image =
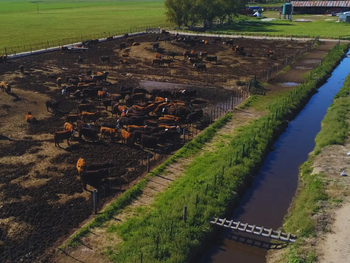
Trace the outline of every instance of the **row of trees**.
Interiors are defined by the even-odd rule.
[[[240,10],[246,6],[247,0],[165,0],[165,4],[167,20],[175,24],[179,27],[183,26],[194,26],[198,24],[203,22],[205,27],[211,27],[211,26],[216,18],[221,22],[226,21],[232,21],[232,16],[237,15]]]

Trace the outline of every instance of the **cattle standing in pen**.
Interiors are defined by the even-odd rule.
[[[206,73],[206,65],[204,64],[200,64],[194,63],[193,66],[197,68],[198,71],[203,71],[201,72],[205,71]]]
[[[48,109],[52,109],[53,114],[55,114],[59,111],[58,110],[60,102],[57,100],[51,99],[53,100],[50,100],[46,101],[47,112],[48,111],[50,110]]]
[[[36,118],[32,115],[31,111],[28,111],[26,115],[25,119],[27,123],[34,124],[38,122]]]
[[[70,137],[71,139],[72,133],[71,131],[57,131],[59,132],[55,132],[54,136],[55,146],[56,146],[60,147],[59,143],[61,140],[65,140],[66,138],[68,146],[70,145],[69,142]]]
[[[107,180],[107,179],[109,175],[109,169],[107,168],[103,168],[105,169],[95,170],[87,170],[83,169],[80,174],[80,177],[83,184],[83,189],[86,190],[87,190],[87,184],[94,186],[99,186],[102,181],[103,180]]]

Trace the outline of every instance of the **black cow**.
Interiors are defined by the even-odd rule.
[[[104,71],[102,74],[103,75],[96,75],[92,76],[92,80],[101,81],[106,81],[107,79],[107,77],[109,73]]]
[[[94,170],[98,170],[106,168],[109,168],[113,166],[113,164],[108,162],[104,163],[92,163],[82,166],[85,168],[83,169],[87,171]]]
[[[218,43],[216,42],[220,43],[221,41],[221,37],[215,37],[213,40],[214,43]]]
[[[169,36],[170,34],[171,33],[165,30],[162,30],[161,33],[163,35]]]
[[[91,104],[79,104],[78,107],[78,112],[81,113],[82,111],[86,111],[90,112],[91,110],[95,109],[95,106]]]
[[[179,55],[175,52],[170,51],[167,53],[168,57],[172,57],[174,60],[175,56],[177,56]]]
[[[166,98],[170,98],[172,96],[172,92],[169,90],[160,90],[159,92],[158,90],[157,96],[159,97]]]
[[[79,88],[80,87],[73,85],[75,86],[67,86],[65,89],[64,87],[65,93],[68,97],[69,96],[71,92],[72,93],[76,92]]]
[[[88,171],[83,170],[80,175],[81,180],[83,184],[83,189],[86,190],[88,189],[86,188],[87,184],[89,184],[93,186],[99,186],[103,179],[106,180],[109,176],[109,169],[105,168],[105,169],[96,170],[92,170]]]
[[[193,66],[197,68],[198,71],[206,71],[206,65],[204,64],[200,64],[194,63]]]
[[[83,135],[85,139],[86,138],[87,138],[93,141],[98,141],[99,139],[99,137],[97,135],[97,131],[96,131],[92,129],[86,128],[83,128],[79,129],[79,140],[83,139],[82,138]]]
[[[120,43],[119,46],[120,50],[127,48],[126,47],[126,43],[124,42]]]
[[[233,44],[233,39],[229,39],[231,40],[227,40],[226,43],[225,41],[226,45],[233,46],[234,42]]]
[[[83,89],[83,92],[82,92],[85,97],[89,97],[92,98],[97,97],[98,91],[98,89],[92,88],[87,88]]]
[[[207,61],[212,62],[216,62],[217,64],[217,56],[207,56],[206,59]]]
[[[109,106],[113,107],[112,104],[112,102],[117,102],[113,100],[108,99],[110,100],[105,100],[104,99],[103,104],[106,109],[106,112]]]
[[[203,114],[203,110],[201,109],[197,110],[196,110],[190,113],[186,118],[187,123],[191,123],[196,121],[200,119],[201,117],[202,119]]]
[[[191,53],[187,54],[187,57],[190,58],[196,58],[197,60],[198,56],[198,53]]]
[[[160,68],[161,63],[162,65],[162,60],[160,59],[156,59],[152,60],[152,65],[156,65],[157,64]]]
[[[70,137],[71,139],[72,133],[71,131],[57,131],[59,132],[55,132],[54,136],[55,146],[61,147],[60,146],[59,144],[60,140],[65,140],[66,138],[68,146],[70,145],[69,142]]]
[[[158,43],[153,43],[152,46],[152,50],[154,51],[158,51],[159,47],[160,49],[160,44]]]
[[[133,92],[136,93],[147,93],[147,90],[143,88],[135,88]]]
[[[158,142],[158,138],[150,135],[142,134],[141,137],[141,144],[142,148],[146,147],[147,148],[153,148],[153,149],[157,148]]]
[[[129,125],[131,124],[131,120],[129,118],[125,117],[120,117],[118,120],[118,125],[119,123],[120,127],[124,126]]]
[[[117,125],[113,123],[105,122],[104,122],[100,123],[101,128],[102,127],[105,127],[115,129]]]
[[[194,89],[186,89],[181,92],[181,93],[183,97],[188,98],[188,99],[193,98],[197,96],[197,91]]]
[[[110,57],[108,56],[100,56],[99,58],[102,62],[106,62],[109,63],[110,61]]]
[[[147,131],[139,130],[136,130],[132,131],[132,136],[135,144],[135,142],[137,143],[141,143],[141,139],[142,135],[150,135],[151,133]]]
[[[68,47],[66,46],[61,46],[60,48],[62,53],[66,52],[67,50],[68,52]]]
[[[46,101],[47,112],[48,111],[50,110],[48,109],[52,109],[52,111],[54,114],[58,112],[58,108],[59,108],[60,101],[52,99],[53,100],[50,100]]]
[[[172,59],[161,59],[163,65],[164,64],[168,64],[169,68],[170,66],[173,61]]]

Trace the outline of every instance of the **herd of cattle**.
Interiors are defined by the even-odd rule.
[[[207,71],[207,63],[215,62],[218,65],[218,57],[214,54],[208,54],[208,52],[202,51],[194,51],[204,49],[200,46],[211,44],[222,44],[230,47],[234,53],[240,56],[253,57],[252,53],[246,51],[243,46],[237,45],[233,39],[226,39],[219,37],[210,38],[204,39],[196,37],[186,36],[181,36],[178,34],[172,34],[167,31],[163,30],[161,36],[155,36],[155,42],[152,43],[152,51],[156,52],[155,58],[151,60],[151,65],[159,67],[164,66],[170,67],[175,61],[175,57],[181,56],[197,69],[198,71],[205,72]],[[119,63],[122,65],[128,64],[128,59],[130,56],[130,48],[126,48],[129,46],[137,46],[141,44],[132,37],[129,37],[126,33],[126,41],[119,43],[120,54]],[[71,51],[77,51],[86,50],[100,41],[97,39],[93,40],[82,41],[81,46],[67,47],[61,47],[62,52]],[[171,50],[166,51],[166,50],[160,46],[162,41],[171,43],[184,44],[186,49],[181,53],[175,52]],[[110,63],[110,57],[105,55],[98,58],[105,63]],[[273,51],[271,50],[263,54],[263,56],[272,58]],[[106,40],[113,40],[113,38],[111,37]]]
[[[203,115],[203,111],[200,106],[201,101],[195,99],[197,94],[196,90],[192,89],[176,90],[171,91],[159,89],[147,90],[142,88],[120,87],[120,93],[114,94],[108,92],[108,84],[107,80],[108,72],[100,72],[96,75],[91,75],[90,71],[86,76],[66,77],[66,85],[62,85],[62,79],[57,77],[57,86],[62,89],[62,96],[72,99],[77,101],[77,110],[65,115],[65,123],[62,131],[57,131],[54,135],[55,146],[59,146],[60,141],[67,140],[68,146],[70,140],[74,137],[77,131],[79,141],[85,140],[96,141],[108,139],[112,142],[119,141],[129,145],[138,144],[142,147],[154,149],[166,144],[173,144],[178,142],[183,131],[182,126],[200,120]],[[45,102],[47,110],[56,115],[60,111],[60,100],[52,99]],[[33,124],[39,122],[29,111],[26,115],[26,122]]]

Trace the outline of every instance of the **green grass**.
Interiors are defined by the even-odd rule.
[[[69,1],[48,0],[39,3],[39,14],[37,11],[37,5],[27,1],[0,1],[0,33],[1,37],[0,46],[0,54],[4,52],[4,47],[7,47],[9,53],[15,47],[19,47],[23,50],[25,44],[28,51],[31,43],[33,49],[40,44],[49,42],[49,46],[55,46],[74,41],[81,41],[81,38],[88,39],[124,33],[132,31],[137,31],[148,26],[155,27],[166,24],[164,4],[164,0],[136,0],[122,1],[118,0],[112,1],[83,0]]]
[[[338,23],[334,21],[325,21],[325,19],[335,19],[327,16],[318,17],[312,16],[301,16],[293,16],[293,19],[302,18],[315,20],[311,22],[296,22],[283,20],[261,21],[256,18],[246,18],[241,17],[239,22],[230,25],[220,26],[210,32],[226,34],[228,33],[235,34],[259,34],[277,36],[308,36],[313,37],[318,36],[326,38],[337,38],[349,32],[350,28],[350,23]]]

